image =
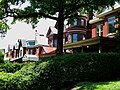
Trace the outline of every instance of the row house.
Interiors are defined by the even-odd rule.
[[[91,33],[89,29],[88,28],[88,19],[89,21],[88,17],[84,16],[77,18],[76,19],[76,20],[69,25],[64,27],[63,38],[63,43],[64,45],[73,43],[83,40],[87,39],[91,37],[90,33]],[[52,26],[49,27],[46,37],[48,38],[48,42],[49,46],[53,47],[57,47],[57,38],[58,34],[57,25],[56,27],[57,23],[56,22],[56,25],[54,27]],[[72,50],[70,49],[68,50],[67,48],[67,52],[70,53],[71,53]]]
[[[19,59],[23,57],[26,53],[26,49],[28,41],[29,43],[33,42],[33,40],[31,41],[32,40],[27,41],[23,39],[18,39],[18,41],[13,45],[9,44],[8,47],[7,52],[5,54],[5,58],[10,59],[8,60],[14,61],[14,59]]]
[[[107,52],[113,49],[114,49],[115,45],[115,41],[114,37],[117,31],[114,29],[118,26],[115,23],[116,20],[118,20],[118,15],[120,15],[120,4],[119,2],[116,2],[115,6],[114,4],[114,8],[109,7],[108,9],[108,7],[104,9],[102,13],[94,15],[93,19],[89,20],[89,24],[87,23],[88,25],[87,26],[84,22],[84,27],[88,26],[89,25],[91,25],[91,28],[82,28],[84,29],[80,28],[80,30],[84,30],[78,33],[81,33],[81,35],[76,33],[71,34],[71,36],[68,35],[68,43],[64,45],[64,50],[72,50],[72,52],[76,51],[87,52],[97,52],[101,53],[101,51],[103,52]],[[74,26],[71,30],[71,27],[69,27],[65,30],[68,30],[72,32],[73,32],[73,28],[75,31],[76,27]],[[87,30],[88,29],[91,31],[91,37],[87,38],[85,37],[88,35],[90,35],[90,34],[86,32]],[[82,22],[80,23],[82,26],[83,19]],[[76,22],[73,23],[76,25]]]
[[[22,60],[22,57],[25,55],[33,56],[37,56],[39,60],[42,58],[53,56],[57,55],[55,54],[56,50],[56,47],[52,47],[48,46],[49,45],[45,43],[47,43],[45,39],[44,35],[36,35],[35,39],[33,40],[28,40],[18,39],[18,40],[15,45],[8,45],[8,51],[5,56],[7,58],[11,61],[16,61],[14,60],[18,61],[18,59]]]

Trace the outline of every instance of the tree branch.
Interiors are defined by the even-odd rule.
[[[71,4],[70,4],[66,7],[70,6],[68,7],[73,6],[68,13],[68,11],[67,11],[63,14],[65,15],[64,19],[70,18],[70,17],[74,16],[75,13],[81,8],[87,6],[87,7],[91,6],[94,7],[95,5],[98,6],[106,6],[107,4],[96,3],[92,2],[93,3],[83,3],[77,4],[75,3]]]
[[[29,14],[25,14],[21,15],[19,14],[13,17],[16,18],[24,18],[37,17],[42,16],[46,18],[51,18],[49,19],[57,20],[59,18],[51,16],[47,14],[41,13],[27,13]]]

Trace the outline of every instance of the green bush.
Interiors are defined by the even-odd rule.
[[[50,58],[47,60],[43,62],[25,63],[23,67],[18,71],[16,71],[12,73],[0,72],[3,74],[0,74],[0,85],[0,90],[59,90],[62,88],[72,86],[77,82],[82,81],[103,81],[119,79],[120,77],[120,69],[119,71],[120,65],[120,54],[118,53],[100,53],[102,54],[94,53],[81,53],[79,54],[75,54],[60,56],[52,58]],[[67,89],[69,90],[71,87]],[[5,75],[3,76],[1,76],[1,75]]]
[[[40,64],[33,70],[38,74],[36,83],[33,85],[37,85],[33,87],[39,88],[43,90],[49,89],[47,90],[56,89],[60,89],[63,87],[71,86],[75,83],[79,81],[101,81],[114,80],[120,78],[120,69],[119,71],[120,65],[120,58],[119,60],[120,54],[114,53],[104,53],[100,54],[96,53],[80,53],[82,54],[77,54],[61,56],[53,58],[52,58],[48,61],[46,63],[45,67],[41,69],[41,64]]]
[[[2,50],[0,50],[0,63],[3,63],[4,61],[4,54]]]
[[[5,71],[3,72],[9,73],[13,73],[19,70],[23,67],[24,63],[15,63],[17,62],[10,63],[9,61],[5,61],[5,62],[0,64],[0,72]]]

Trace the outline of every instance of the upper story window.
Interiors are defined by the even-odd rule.
[[[109,29],[108,33],[112,33],[115,32],[115,16],[108,18],[108,31]]]
[[[74,26],[77,26],[77,19],[74,23]]]
[[[78,34],[73,34],[72,40],[73,42],[77,42],[78,40]]]
[[[27,41],[27,46],[30,46],[35,45],[35,41]]]
[[[75,25],[73,26],[87,26],[85,24],[85,20],[81,18],[76,20],[75,20],[73,24]]]
[[[102,36],[103,35],[103,31],[102,30],[103,26],[104,25],[101,24],[97,25],[96,30],[96,36]]]
[[[57,46],[57,39],[55,39],[54,42],[54,46]]]

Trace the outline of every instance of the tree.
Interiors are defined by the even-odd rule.
[[[120,14],[117,18],[119,19],[117,20],[116,21],[116,27],[114,31],[116,32],[115,39],[116,41],[115,45],[115,49],[112,51],[120,53]]]
[[[0,21],[0,33],[6,33],[9,28],[10,27],[6,24],[7,23],[1,20]]]
[[[98,10],[100,8],[98,7],[103,7],[111,5],[114,5],[115,1],[120,1],[118,0],[1,0],[0,5],[0,17],[3,18],[10,16],[10,17],[14,17],[14,20],[24,20],[28,23],[32,23],[33,26],[37,23],[39,18],[49,18],[57,21],[58,27],[58,38],[57,53],[61,55],[62,53],[63,55],[63,35],[64,23],[65,19],[67,19],[73,17],[77,17],[79,12],[83,13],[82,12],[86,11],[88,12],[94,9],[94,10]],[[25,1],[29,1],[30,3],[30,5],[23,9],[21,8],[12,8],[9,6],[14,5],[22,5]]]

